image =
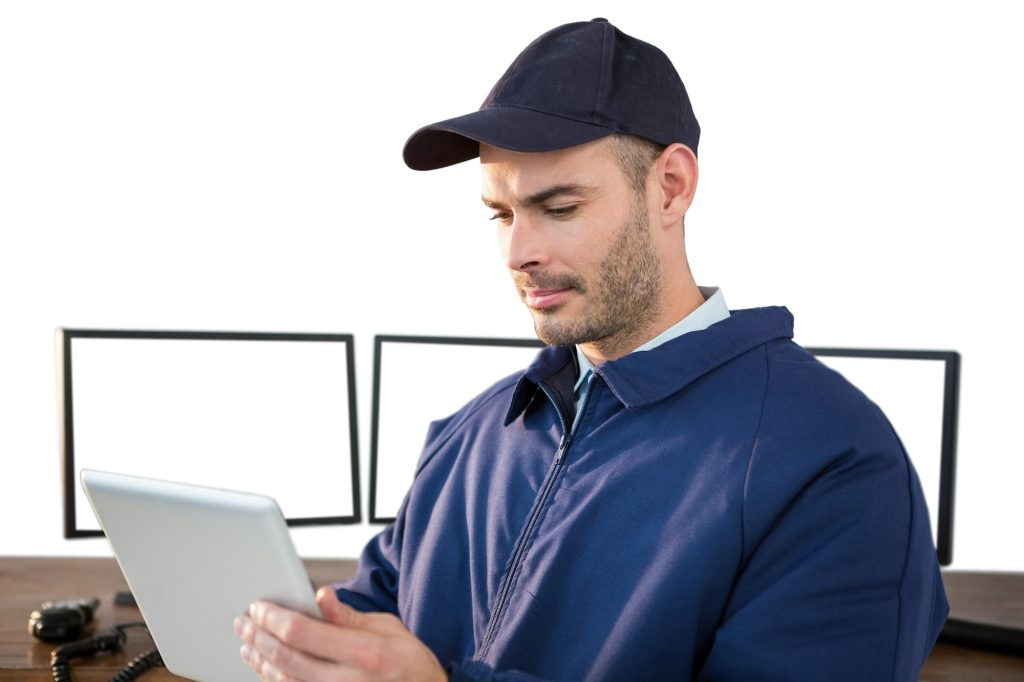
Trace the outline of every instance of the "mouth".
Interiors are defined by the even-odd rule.
[[[523,297],[526,304],[531,310],[543,310],[552,308],[564,302],[570,295],[573,290],[572,287],[554,289],[523,289]]]

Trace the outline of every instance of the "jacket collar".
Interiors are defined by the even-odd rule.
[[[757,347],[777,339],[791,339],[793,334],[793,316],[785,307],[768,307],[733,311],[730,317],[703,330],[687,333],[652,350],[635,352],[595,367],[594,372],[606,382],[615,396],[629,409],[643,407],[665,399],[716,368]],[[572,390],[575,379],[575,364],[572,348],[549,346],[541,351],[516,386],[505,421],[506,426],[519,417],[544,385],[560,404],[555,406],[572,422]]]

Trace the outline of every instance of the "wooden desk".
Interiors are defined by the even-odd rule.
[[[114,560],[103,558],[38,558],[0,557],[0,680],[7,682],[42,682],[49,679],[49,662],[52,646],[32,639],[27,630],[28,615],[44,601],[63,598],[97,596],[102,600],[97,615],[97,629],[108,629],[116,624],[140,620],[137,608],[112,606],[114,593],[128,589]],[[1024,574],[1007,574],[948,572],[944,577],[954,616],[1016,627],[1024,627]],[[941,642],[935,648],[922,673],[921,680],[928,682],[1024,682],[1024,658],[978,651]],[[145,632],[130,632],[124,652],[77,660],[71,665],[75,682],[106,682],[134,657],[153,646]],[[352,560],[307,560],[306,564],[314,584],[321,585],[351,577],[356,567]],[[163,682],[182,679],[161,668],[141,676],[141,682]]]
[[[1024,573],[999,573],[944,571],[943,580],[951,606],[950,617],[959,619],[1015,628],[1024,628]],[[935,647],[922,671],[921,678],[922,682],[1024,682],[1024,657],[985,652],[940,641]]]
[[[96,613],[96,630],[108,630],[116,624],[141,621],[140,613],[136,607],[112,606],[115,592],[127,590],[127,586],[115,560],[106,558],[40,558],[0,557],[0,679],[4,682],[42,682],[50,679],[50,654],[54,646],[36,640],[28,633],[27,624],[30,613],[44,601],[67,598],[99,597],[102,603]],[[123,651],[112,655],[101,655],[72,661],[71,669],[74,682],[107,682],[124,666],[139,654],[153,648],[152,641],[144,630],[128,629],[128,642]],[[345,579],[354,575],[356,562],[351,560],[307,560],[306,565],[312,580],[318,586]],[[139,678],[141,682],[179,681],[184,679],[159,668],[145,673]]]

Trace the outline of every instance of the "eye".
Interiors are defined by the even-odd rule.
[[[511,211],[500,210],[496,210],[489,220],[497,221],[502,225],[507,225],[511,223],[513,217]]]
[[[568,205],[547,207],[546,212],[549,216],[557,219],[570,217],[578,207],[577,203]]]

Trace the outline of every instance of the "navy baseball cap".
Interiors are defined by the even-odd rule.
[[[616,133],[635,135],[666,146],[678,142],[697,152],[700,130],[683,83],[667,56],[658,48],[623,33],[603,18],[566,24],[545,33],[525,48],[494,86],[478,111],[423,127],[409,137],[402,152],[406,165],[415,170],[434,170],[478,157],[480,143],[520,152],[551,151],[589,142]]]

